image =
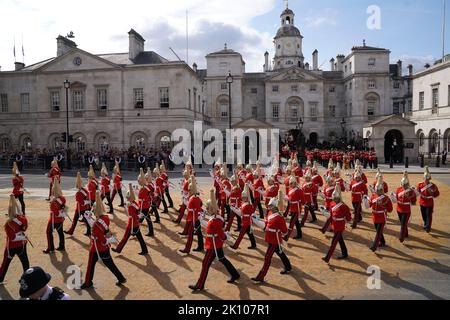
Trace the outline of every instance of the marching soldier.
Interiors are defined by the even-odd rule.
[[[254,181],[252,186],[254,198],[254,204],[258,209],[260,216],[261,219],[264,219],[264,213],[261,202],[265,191],[265,188],[263,179],[260,174],[259,170],[255,170],[253,174],[254,178]]]
[[[280,192],[279,199],[273,197],[269,204],[269,211],[266,220],[254,219],[254,223],[265,231],[265,240],[268,245],[263,266],[261,270],[257,276],[251,279],[252,280],[259,283],[263,283],[270,266],[273,255],[275,253],[279,256],[284,265],[284,269],[280,273],[284,275],[289,274],[292,269],[291,264],[282,247],[283,237],[287,235],[288,231],[286,226],[286,222],[280,213],[278,207],[283,210],[283,201],[282,192]]]
[[[190,198],[189,199],[187,208],[188,212],[186,220],[187,228],[187,233],[188,237],[186,245],[184,249],[179,251],[182,253],[189,254],[191,249],[192,244],[194,235],[195,234],[197,235],[198,243],[198,247],[193,251],[200,252],[204,250],[203,236],[199,219],[199,213],[202,212],[202,202],[198,194],[195,176],[191,176],[191,181],[189,187]]]
[[[173,201],[170,194],[169,187],[170,186],[169,179],[165,165],[163,161],[162,160],[160,167],[161,177],[163,181],[164,191],[164,192],[163,196],[167,197],[167,200],[169,204],[168,208],[174,208]]]
[[[363,221],[362,212],[362,205],[363,197],[368,195],[368,190],[367,186],[362,179],[361,172],[357,171],[353,174],[354,178],[351,183],[350,187],[352,203],[354,210],[354,217],[353,221],[352,228],[356,228],[359,222]]]
[[[120,286],[126,282],[125,278],[116,266],[110,253],[110,247],[111,243],[117,243],[117,241],[110,231],[110,220],[106,212],[99,192],[97,192],[96,197],[97,199],[94,210],[95,220],[91,218],[88,220],[92,227],[92,231],[88,262],[85,280],[80,289],[88,289],[93,287],[93,280],[96,263],[100,259],[109,270],[116,276],[117,280],[116,285]]]
[[[109,210],[108,214],[113,214],[114,210],[110,194],[110,186],[111,180],[108,174],[108,171],[106,167],[105,163],[102,163],[101,176],[102,176],[101,181],[101,189],[102,201],[105,197],[107,199]]]
[[[324,198],[324,205],[327,211],[331,211],[333,199],[332,195],[335,189],[335,184],[333,179],[330,175],[326,175],[325,178],[326,185],[324,185],[321,196]],[[321,232],[324,234],[328,231],[332,221],[330,216],[327,220],[323,227],[322,226]]]
[[[216,258],[225,266],[231,277],[227,282],[229,283],[233,283],[240,278],[240,274],[226,257],[225,257],[223,249],[223,244],[228,238],[227,234],[223,231],[224,219],[219,214],[219,208],[215,199],[215,189],[211,189],[210,194],[210,199],[207,203],[207,209],[212,215],[208,222],[202,219],[206,230],[206,239],[205,246],[206,252],[203,260],[201,273],[199,279],[195,285],[189,285],[189,288],[194,291],[203,290],[207,277],[209,269],[212,263]]]
[[[116,160],[116,162],[113,171],[114,175],[113,176],[113,190],[111,198],[111,202],[113,202],[116,195],[117,193],[119,196],[121,201],[119,207],[125,207],[123,194],[122,193],[122,179],[119,164]]]
[[[289,224],[289,228],[285,237],[284,238],[285,241],[288,241],[292,233],[295,225],[297,230],[297,234],[293,239],[302,239],[302,229],[299,219],[302,209],[302,205],[305,203],[303,191],[298,187],[297,180],[295,176],[291,176],[289,183],[289,193],[286,198],[289,201],[288,206],[288,210],[284,213],[284,217],[287,217],[290,213],[291,219]]]
[[[346,190],[345,182],[343,178],[341,176],[341,168],[339,162],[333,172],[334,181],[335,185],[339,185],[342,191]]]
[[[333,174],[334,168],[335,170],[333,159],[331,158],[329,158],[328,169],[326,172],[326,176],[332,176]]]
[[[182,190],[181,192],[182,200],[180,207],[178,210],[179,214],[177,218],[178,219],[173,220],[174,223],[179,224],[180,224],[184,216],[187,206],[189,198],[189,174],[186,168],[183,172]]]
[[[311,171],[312,173],[312,177],[311,179],[315,186],[316,184],[317,188],[317,189],[315,193],[313,193],[313,198],[314,206],[315,210],[318,210],[318,196],[319,192],[323,186],[324,184],[323,179],[320,175],[319,172],[318,163],[316,162],[314,162],[313,167]]]
[[[226,213],[226,222],[230,216],[230,212],[229,199],[231,192],[232,186],[228,178],[228,174],[227,165],[225,162],[220,173],[221,177],[220,186],[220,194],[219,192],[220,200],[220,211],[223,218],[225,219],[225,211]]]
[[[346,220],[347,222],[351,221],[351,215],[349,207],[342,201],[342,197],[340,187],[341,186],[337,185],[333,193],[333,203],[330,214],[332,228],[334,235],[332,241],[331,246],[327,254],[323,259],[328,264],[330,260],[338,243],[339,243],[341,250],[341,256],[338,257],[338,260],[346,259],[348,258],[348,254],[346,246],[343,236],[345,229]]]
[[[255,200],[253,192],[251,190],[253,187],[254,180],[255,178],[253,174],[253,170],[252,166],[251,161],[250,162],[246,167],[245,184],[249,186],[249,191],[250,201],[251,199],[252,203],[255,203]]]
[[[245,234],[247,234],[252,245],[247,249],[256,249],[256,241],[252,229],[252,216],[255,212],[255,206],[250,203],[248,193],[248,187],[245,187],[241,197],[242,199],[242,204],[240,209],[234,209],[237,215],[240,215],[242,222],[242,228],[239,235],[237,240],[231,248],[237,250]]]
[[[303,178],[303,170],[301,166],[299,164],[296,158],[293,158],[292,163],[292,170],[297,178],[299,180],[302,176]]]
[[[61,179],[61,171],[58,165],[58,162],[55,158],[51,163],[51,168],[47,175],[50,181],[49,194],[48,198],[45,200],[50,201],[51,196],[52,194],[53,186],[56,180],[60,183]]]
[[[121,241],[116,248],[112,248],[112,252],[113,251],[120,254],[129,239],[132,235],[136,237],[139,242],[141,249],[140,255],[148,255],[148,251],[147,246],[142,236],[140,229],[140,219],[143,218],[143,214],[140,212],[140,208],[137,203],[132,184],[130,182],[126,198],[128,202],[127,206],[128,220],[126,227],[125,233]]]
[[[236,174],[231,178],[232,187],[229,200],[230,212],[225,230],[226,231],[230,231],[235,216],[237,220],[237,227],[236,232],[240,232],[242,228],[242,220],[240,216],[235,213],[241,207],[242,195],[242,191],[243,191],[240,187],[239,183],[239,179]]]
[[[434,206],[434,199],[439,197],[440,193],[438,188],[435,184],[431,182],[432,177],[428,167],[426,167],[424,175],[424,181],[417,186],[417,191],[420,195],[420,199],[419,204],[420,202],[421,212],[422,218],[424,222],[424,228],[428,234],[430,232],[432,227],[432,223]]]
[[[372,209],[372,217],[376,230],[376,236],[371,249],[374,253],[379,247],[384,247],[386,244],[385,239],[383,234],[386,221],[386,217],[387,213],[392,213],[393,209],[392,201],[385,195],[382,177],[380,176],[375,188],[376,192],[370,199],[370,203],[369,204]]]
[[[95,202],[96,197],[96,193],[98,189],[98,182],[95,176],[95,173],[93,168],[91,164],[89,167],[88,176],[88,183],[87,187],[89,194],[89,199],[91,202],[91,206],[93,206]]]
[[[164,181],[162,177],[159,169],[157,165],[153,172],[155,176],[155,185],[156,207],[159,208],[161,203],[163,204],[164,211],[163,209],[162,213],[168,213],[168,207],[164,197],[164,189],[165,189],[164,185]]]
[[[354,172],[352,177],[354,180],[354,175],[358,172],[360,173],[362,181],[367,185],[368,184],[368,180],[367,177],[363,171],[363,168],[359,159],[357,159],[355,165],[355,172]]]
[[[416,205],[417,199],[416,193],[410,188],[410,184],[407,172],[405,170],[403,177],[401,181],[401,185],[396,192],[395,197],[397,204],[397,211],[401,226],[400,236],[399,239],[402,244],[405,239],[409,237],[408,230],[408,225],[410,220],[411,214],[411,207]]]
[[[147,221],[148,227],[148,233],[145,235],[153,238],[154,234],[153,224],[150,218],[150,210],[152,199],[152,190],[148,187],[146,178],[144,172],[144,170],[140,167],[140,173],[138,179],[138,183],[141,187],[138,194],[139,211],[142,216],[139,222],[142,223],[144,219]]]
[[[311,169],[308,169],[304,175],[305,181],[302,186],[301,189],[303,193],[304,197],[304,214],[301,223],[302,228],[306,222],[309,212],[312,218],[311,223],[315,223],[317,220],[315,212],[314,195],[318,193],[318,188],[312,181]]]
[[[14,162],[12,172],[13,176],[12,180],[13,188],[13,192],[12,192],[16,200],[17,199],[20,203],[21,207],[21,211],[23,215],[26,215],[25,211],[24,194],[25,191],[24,186],[24,178],[20,173],[16,162]]]
[[[296,177],[295,176],[292,171],[292,167],[288,164],[288,165],[285,170],[285,177],[283,183],[285,187],[285,188],[286,195],[288,195],[290,191],[290,183],[291,177],[292,177],[296,178],[296,179],[297,183],[298,181]]]
[[[154,214],[155,218],[154,223],[160,223],[160,218],[158,210],[156,203],[156,189],[154,183],[153,184],[152,172],[150,167],[148,167],[146,172],[145,177],[151,198],[151,209],[150,213]]]
[[[53,185],[52,194],[52,199],[50,203],[50,217],[48,221],[46,232],[47,236],[47,249],[43,251],[44,254],[48,254],[53,253],[55,249],[54,246],[53,231],[56,230],[59,236],[59,247],[55,250],[60,251],[65,251],[65,241],[63,229],[63,224],[67,215],[66,210],[67,210],[65,197],[62,195],[62,191],[58,180],[55,180]]]
[[[27,254],[27,237],[25,236],[25,232],[28,226],[28,222],[24,214],[22,215],[14,195],[10,195],[8,214],[8,219],[5,224],[4,228],[6,235],[6,242],[3,260],[0,269],[0,283],[3,283],[12,259],[17,255],[21,262],[24,272],[29,268],[29,262]]]
[[[89,193],[87,189],[82,186],[82,180],[80,172],[77,172],[76,185],[77,191],[75,195],[76,205],[75,213],[73,218],[71,228],[67,231],[63,232],[68,235],[73,235],[75,229],[80,218],[86,223],[86,231],[85,236],[90,236],[91,232],[90,227],[85,217],[86,213],[91,210],[90,202],[89,197]]]
[[[278,196],[279,186],[279,185],[275,183],[275,178],[272,176],[270,176],[267,182],[269,187],[268,188],[265,192],[264,194],[265,204],[266,210],[268,207],[268,205],[270,201],[272,198],[276,198]]]

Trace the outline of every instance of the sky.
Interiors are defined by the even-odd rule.
[[[0,65],[2,71],[14,69],[14,42],[16,49],[16,60],[29,65],[56,56],[56,39],[58,35],[65,35],[73,31],[79,48],[94,54],[128,52],[128,32],[132,27],[146,39],[145,50],[154,51],[170,60],[178,60],[168,47],[173,49],[183,61],[187,61],[186,38],[186,12],[188,10],[189,64],[196,62],[199,68],[205,68],[207,54],[224,48],[225,43],[232,49],[241,53],[246,63],[246,72],[261,72],[264,64],[264,52],[268,51],[272,59],[274,50],[273,39],[280,25],[280,15],[287,4],[282,0],[126,0],[85,0],[69,1],[47,0],[0,0]],[[443,0],[314,0],[289,0],[288,5],[295,13],[295,24],[303,35],[303,53],[307,63],[312,61],[311,55],[316,48],[319,52],[319,63],[324,70],[329,70],[329,60],[339,54],[349,54],[353,46],[362,44],[364,38],[367,45],[391,49],[391,63],[400,59],[404,61],[404,67],[411,63],[417,71],[427,63],[432,63],[442,56],[442,34]],[[450,1],[447,0],[446,53],[450,53]],[[372,21],[372,6],[379,9],[379,28],[368,28],[367,20]],[[22,43],[26,56],[22,57]]]

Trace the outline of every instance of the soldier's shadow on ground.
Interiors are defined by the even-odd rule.
[[[70,259],[68,254],[66,251],[62,252],[61,253],[61,260],[58,260],[57,253],[51,254],[49,256],[51,264],[60,272],[63,278],[63,282],[66,284],[68,279],[72,274],[68,272],[68,267],[71,266],[76,265]],[[73,291],[75,292],[79,295],[81,295],[81,292],[77,291]]]
[[[6,288],[4,285],[0,285],[0,300],[15,300],[15,299]]]

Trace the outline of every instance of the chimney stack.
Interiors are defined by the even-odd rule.
[[[306,63],[305,64],[305,68],[306,70],[310,70],[310,66],[308,62]]]
[[[335,60],[333,57],[330,61],[330,68],[331,66],[330,70],[332,71],[336,71],[335,68]]]
[[[195,64],[194,62],[193,67],[194,72],[196,72],[197,74],[198,67],[196,63]]]
[[[411,64],[409,65],[408,66],[409,76],[412,77],[413,75],[413,65]]]
[[[66,53],[75,48],[77,48],[77,44],[73,41],[67,38],[60,35],[59,35],[57,39],[57,57],[58,57],[65,54]]]
[[[145,39],[138,33],[133,29],[132,29],[128,32],[129,36],[129,58],[130,60],[134,60],[140,53],[144,51],[144,47]]]
[[[335,71],[343,71],[343,62],[345,58],[345,56],[343,55],[339,55],[336,57],[337,67]]]
[[[313,53],[312,55],[313,59],[313,70],[318,70],[318,50],[316,49]]]
[[[269,53],[266,51],[264,55],[265,57],[264,72],[268,72],[269,70]]]
[[[402,77],[402,70],[403,72],[402,67],[402,61],[400,60],[399,59],[397,63],[398,71],[398,77]]]
[[[15,62],[15,71],[18,71],[22,70],[25,66],[25,64],[21,62]]]

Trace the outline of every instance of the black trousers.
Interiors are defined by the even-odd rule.
[[[335,232],[332,241],[331,246],[325,258],[327,262],[329,262],[336,248],[338,242],[339,243],[342,255],[342,256],[347,257],[348,255],[347,247],[346,246],[343,236],[343,232]]]
[[[238,237],[235,243],[231,248],[236,249],[238,249],[240,244],[243,239],[244,235],[247,234],[251,243],[251,247],[256,247],[256,242],[252,229],[251,225],[247,225],[249,226],[242,227],[242,228]]]
[[[148,252],[147,246],[144,240],[141,232],[139,226],[132,229],[131,230],[131,226],[127,224],[127,225],[124,236],[120,242],[117,247],[117,253],[121,253],[123,249],[130,237],[132,235],[136,236],[140,245],[142,253],[143,252]]]
[[[20,202],[21,208],[23,215],[27,214],[26,213],[25,210],[24,195],[22,194],[20,195],[16,195],[15,198],[16,199]]]
[[[54,242],[53,231],[56,230],[58,234],[59,238],[59,248],[65,248],[65,239],[63,229],[63,223],[54,223],[53,225],[51,221],[49,221],[47,227],[46,231],[47,237],[47,241],[48,247],[47,245],[47,250],[54,251]]]
[[[115,264],[110,253],[109,249],[105,251],[97,253],[95,250],[89,250],[89,258],[87,270],[84,284],[91,285],[93,280],[95,270],[95,266],[100,256],[100,258],[104,264],[116,277],[118,281],[122,281],[126,279],[124,277]]]
[[[354,210],[354,216],[353,225],[352,225],[355,229],[358,224],[358,223],[363,220],[362,213],[362,208],[361,203],[355,202],[353,203],[352,203]]]
[[[123,191],[119,188],[118,190],[114,189],[112,193],[111,202],[114,201],[115,195],[118,194],[120,198],[121,201],[120,206],[124,206],[124,198],[122,192]]]
[[[398,213],[398,217],[400,221],[401,225],[401,229],[399,239],[402,243],[409,235],[408,230],[408,226],[411,214],[412,213],[404,213],[396,212]]]
[[[155,216],[155,222],[158,223],[160,222],[160,218],[157,206],[153,203],[152,204],[151,209],[152,207],[152,212]]]
[[[383,246],[386,244],[383,232],[384,232],[385,223],[375,223],[376,232],[376,236],[373,243],[372,248],[376,249],[381,246],[379,245]]]
[[[171,208],[173,208],[174,207],[172,198],[171,197],[168,186],[165,190],[165,195],[168,201],[170,209]]]
[[[148,227],[148,233],[147,235],[153,236],[154,234],[153,224],[150,218],[150,209],[148,208],[146,209],[142,209],[142,213],[144,216],[144,217],[140,222],[142,223],[144,219],[147,221]]]
[[[257,277],[257,279],[263,281],[269,269],[274,252],[275,253],[279,256],[284,266],[285,270],[291,270],[292,268],[290,262],[288,258],[282,249],[278,244],[269,244],[266,253],[263,266]]]
[[[108,202],[109,209],[109,213],[113,213],[114,211],[113,205],[111,197],[110,192],[106,192],[108,193],[105,193],[105,196]]]
[[[91,234],[91,230],[90,226],[84,217],[84,215],[85,211],[78,212],[78,210],[76,210],[76,211],[73,218],[71,227],[66,233],[70,235],[74,235],[73,234],[77,225],[79,221],[80,216],[83,217],[83,222],[85,223],[86,227],[86,235],[90,235]]]
[[[257,205],[260,215],[260,218],[263,219],[264,219],[264,213],[263,208],[260,200]]]
[[[4,280],[6,275],[10,264],[16,254],[18,256],[22,264],[23,270],[24,272],[29,269],[30,266],[27,254],[26,243],[24,246],[17,248],[13,249],[9,249],[5,248],[3,261],[1,266],[0,269],[0,282],[1,284]]]
[[[431,230],[433,217],[433,207],[422,207],[421,205],[421,213],[424,224],[424,227],[427,232],[428,232]]]
[[[202,268],[200,276],[198,281],[196,285],[197,288],[204,289],[204,287],[210,267],[216,256],[220,262],[224,265],[231,277],[236,278],[240,276],[236,269],[228,259],[224,256],[224,252],[222,248],[217,249],[217,257],[215,249],[210,249],[206,250],[205,256],[202,263]]]
[[[204,246],[204,242],[203,235],[201,229],[200,221],[198,220],[194,223],[193,221],[187,222],[187,234],[188,236],[186,245],[184,251],[186,252],[190,252],[192,246],[194,235],[197,235],[198,244],[197,248],[203,250]]]

